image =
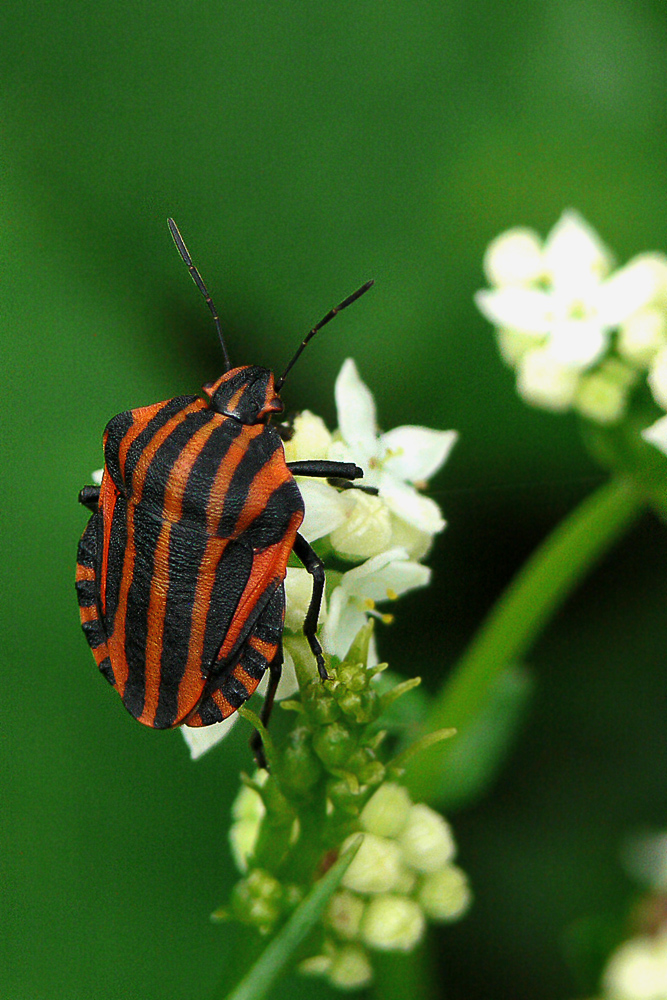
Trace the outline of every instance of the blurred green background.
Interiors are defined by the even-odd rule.
[[[26,0],[3,11],[0,102],[3,124],[0,224],[2,269],[4,542],[3,904],[1,998],[25,1000],[207,997],[217,982],[233,983],[243,963],[242,934],[207,920],[234,878],[225,835],[239,768],[251,766],[242,724],[224,747],[192,765],[179,732],[155,733],[135,724],[97,674],[80,630],[73,588],[76,543],[87,519],[75,496],[101,461],[101,431],[114,412],[194,390],[222,370],[211,320],[173,247],[164,219],[174,215],[221,311],[234,361],[281,368],[299,339],[329,306],[373,275],[377,287],[315,342],[287,385],[287,407],[311,407],[333,423],[333,383],[342,359],[352,354],[377,395],[382,424],[421,423],[462,432],[455,455],[433,488],[450,522],[433,555],[435,586],[401,605],[391,640],[396,670],[421,673],[434,691],[500,590],[547,531],[603,478],[579,445],[576,423],[523,407],[496,355],[490,329],[473,308],[485,244],[502,228],[523,222],[546,232],[566,206],[577,206],[622,258],[667,246],[667,11],[661,0],[431,0],[46,4]],[[537,683],[532,713],[493,792],[455,818],[461,861],[475,886],[476,906],[464,922],[434,934],[437,990],[452,1000],[562,998],[593,988],[574,974],[564,942],[574,921],[593,912],[620,916],[633,888],[618,866],[618,845],[628,831],[665,823],[665,529],[647,517],[570,600],[531,657]],[[287,984],[295,997],[330,995],[325,986],[295,979]]]

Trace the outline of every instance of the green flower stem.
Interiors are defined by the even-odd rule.
[[[452,725],[461,733],[478,715],[495,683],[507,667],[522,660],[555,611],[593,565],[627,529],[646,506],[646,499],[628,481],[617,478],[601,487],[564,520],[529,559],[497,603],[435,701],[425,724],[425,731],[430,732]],[[454,740],[410,763],[407,769],[406,781],[414,801],[437,799]]]

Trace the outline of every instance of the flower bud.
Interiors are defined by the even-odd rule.
[[[601,424],[608,424],[613,423],[621,419],[625,412],[628,394],[628,386],[610,376],[605,371],[601,370],[582,377],[579,384],[574,401],[575,408],[582,416]]]
[[[361,925],[362,939],[369,947],[380,950],[408,952],[413,949],[420,941],[425,929],[425,917],[417,903],[407,897],[388,894],[372,899],[367,905]]]
[[[327,783],[327,795],[333,806],[338,810],[348,816],[358,816],[361,807],[368,790],[355,781],[353,785],[346,778],[334,778]]]
[[[418,893],[418,900],[428,917],[435,921],[449,921],[454,920],[463,915],[468,908],[472,899],[466,874],[455,865],[448,865],[443,868],[425,876]]]
[[[240,921],[256,926],[262,935],[269,933],[280,916],[282,908],[282,888],[278,880],[262,869],[255,869],[247,878],[237,883],[233,890],[231,900],[231,907],[233,915]]]
[[[443,867],[452,859],[455,853],[455,846],[451,829],[442,816],[424,804],[418,804],[411,808],[407,822],[399,838],[403,859],[406,865],[418,872],[427,873],[433,872]]]
[[[325,726],[316,733],[313,739],[313,746],[317,755],[327,768],[338,768],[342,766],[350,755],[354,748],[354,740],[348,729],[341,723],[335,722]]]
[[[392,532],[389,508],[381,497],[368,495],[359,491],[349,491],[345,494],[346,516],[345,522],[328,536],[332,545],[343,557],[354,559],[367,559],[388,549]]]
[[[621,325],[618,336],[617,345],[619,353],[628,360],[643,367],[648,366],[661,348],[667,344],[667,315],[664,310],[653,307],[646,307],[633,314]]]
[[[325,458],[332,441],[332,436],[322,419],[308,410],[305,410],[296,416],[293,422],[293,434],[290,440],[285,442],[284,449],[287,462]]]
[[[285,580],[286,611],[285,616],[285,629],[300,635],[303,633],[303,624],[307,614],[312,596],[312,577],[306,569],[298,567],[288,567]],[[318,620],[319,625],[326,619],[326,609],[323,599],[320,609]]]
[[[359,893],[386,893],[395,887],[402,873],[401,852],[398,844],[394,841],[367,832],[358,851],[343,878],[342,885]],[[355,840],[356,835],[351,835],[341,847],[342,852]]]
[[[328,977],[332,985],[344,990],[360,989],[366,986],[371,982],[373,977],[372,968],[364,950],[357,945],[346,945],[338,950],[335,954],[328,973]]]
[[[412,804],[408,793],[406,789],[394,783],[386,782],[376,791],[366,804],[360,816],[362,828],[371,833],[385,837],[398,837],[401,832],[406,825]]]
[[[361,663],[344,662],[338,668],[336,672],[336,677],[342,689],[346,689],[351,692],[359,693],[367,688],[370,680],[368,672]]]
[[[311,715],[315,722],[321,725],[334,722],[339,718],[341,713],[337,703],[334,698],[329,695],[322,689],[321,697],[314,699],[310,702],[308,707]]]
[[[656,401],[662,408],[667,410],[667,347],[665,347],[656,356],[652,367],[648,377],[648,382],[654,397]]]
[[[322,768],[319,760],[312,751],[310,731],[306,727],[300,726],[290,733],[288,744],[283,753],[281,772],[281,782],[285,787],[285,791],[299,797],[305,796],[317,783],[322,772]]]
[[[234,820],[229,831],[230,846],[233,857],[239,871],[243,873],[248,870],[248,859],[252,856],[257,842],[261,822],[266,812],[265,806],[260,796],[255,790],[244,785],[239,792],[232,806],[232,815]],[[267,771],[258,771],[255,776],[255,781],[263,785],[269,776]]]
[[[361,784],[366,785],[371,785],[380,783],[384,778],[386,770],[383,764],[378,760],[374,751],[368,747],[363,747],[356,750],[348,759],[345,766],[347,771],[355,775]]]
[[[525,401],[533,405],[555,411],[566,411],[571,405],[577,389],[579,375],[576,369],[558,362],[547,348],[538,348],[527,353],[521,360],[518,367],[517,390]]]
[[[359,929],[364,910],[364,902],[360,897],[346,890],[336,892],[330,901],[324,922],[341,938],[348,940],[355,940],[359,934]]]

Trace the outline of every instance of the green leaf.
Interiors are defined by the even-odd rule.
[[[317,923],[357,852],[364,838],[360,835],[340,857],[324,877],[317,882],[307,897],[298,907],[288,921],[265,950],[252,968],[232,992],[227,995],[227,1000],[259,1000],[264,997],[287,966],[297,949]]]

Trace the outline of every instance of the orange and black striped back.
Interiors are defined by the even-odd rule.
[[[167,728],[178,724],[207,725],[230,714],[252,693],[278,647],[284,612],[283,582],[288,558],[303,516],[303,501],[286,464],[280,435],[263,420],[280,408],[269,372],[251,368],[231,371],[223,380],[241,382],[240,390],[232,392],[235,415],[215,410],[215,382],[211,403],[188,395],[113,417],[105,432],[105,469],[98,503],[80,543],[77,576],[82,625],[101,670],[118,691],[128,711],[148,727]],[[237,412],[244,399],[260,422],[242,422]]]

